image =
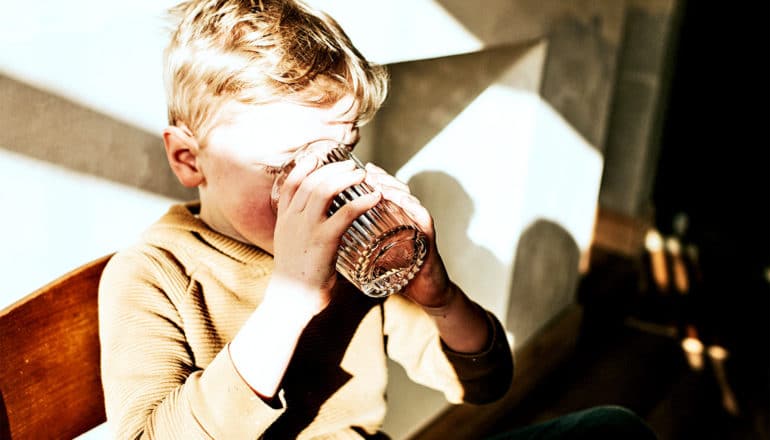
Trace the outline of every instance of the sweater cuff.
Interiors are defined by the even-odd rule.
[[[462,353],[454,351],[441,341],[442,349],[453,368],[464,389],[464,402],[477,404],[488,403],[502,397],[511,385],[513,374],[513,357],[511,349],[508,344],[503,327],[497,318],[488,311],[486,312],[489,334],[489,343],[483,350],[477,353]]]
[[[251,439],[260,437],[285,411],[285,402],[282,389],[278,394],[279,405],[270,405],[254,392],[239,375],[228,354],[228,349],[226,345],[203,372],[198,372],[199,376],[189,397],[193,414],[200,425],[211,437],[233,439],[247,438]]]

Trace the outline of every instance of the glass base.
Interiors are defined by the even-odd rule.
[[[411,225],[400,225],[378,236],[367,245],[361,246],[345,246],[344,240],[338,253],[337,270],[342,274],[365,294],[374,298],[384,297],[395,293],[403,289],[420,269],[427,252],[427,240],[423,233]]]

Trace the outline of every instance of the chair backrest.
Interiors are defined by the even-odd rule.
[[[100,372],[100,348],[98,332],[97,291],[102,271],[110,256],[105,256],[78,268],[24,298],[0,312],[0,439],[28,439],[73,438],[104,422],[105,418]]]

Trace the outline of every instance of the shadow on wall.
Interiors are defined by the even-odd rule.
[[[159,135],[153,134],[50,93],[39,90],[0,74],[0,94],[2,101],[0,108],[0,147],[12,151],[80,172],[92,175],[172,198],[186,200],[198,197],[196,192],[184,187],[178,182],[167,164],[162,140]]]
[[[474,213],[473,201],[462,186],[454,177],[442,172],[431,171],[416,174],[408,182],[411,192],[420,199],[433,216],[437,232],[437,244],[451,278],[464,280],[462,287],[472,297],[501,284],[506,285],[510,281],[510,293],[507,309],[506,328],[514,334],[519,342],[523,342],[554,317],[554,311],[575,301],[575,294],[579,276],[580,251],[573,237],[564,227],[550,220],[539,219],[530,224],[523,232],[518,242],[512,272],[488,249],[475,243],[468,235],[468,228]]]
[[[468,228],[474,213],[474,205],[472,199],[457,180],[449,174],[435,171],[417,173],[408,182],[410,189],[422,202],[425,207],[433,216],[437,233],[437,245],[450,275],[457,283],[456,275],[473,283],[467,282],[461,287],[473,298],[475,291],[488,289],[492,285],[506,282],[505,266],[494,254],[484,247],[477,244],[468,236]]]
[[[544,219],[538,219],[528,226],[523,232],[519,240],[515,256],[507,314],[506,328],[517,336],[517,340],[525,340],[532,331],[546,324],[553,318],[554,304],[566,305],[573,303],[579,277],[579,266],[580,252],[577,244],[568,231],[558,224]]]

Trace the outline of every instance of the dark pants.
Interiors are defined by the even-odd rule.
[[[568,439],[572,440],[589,439],[653,440],[657,437],[650,427],[641,419],[632,412],[619,406],[600,406],[586,410],[565,415],[552,420],[496,435],[487,440],[531,440]]]

